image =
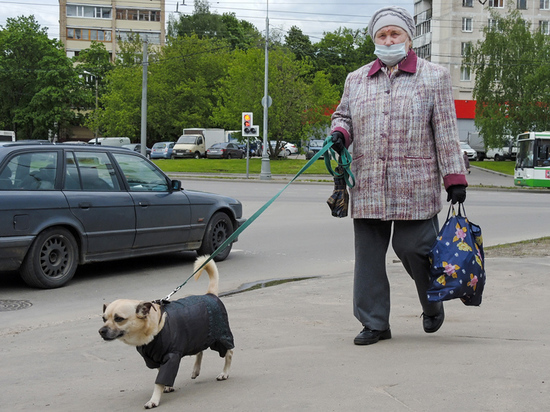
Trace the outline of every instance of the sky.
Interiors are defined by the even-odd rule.
[[[269,17],[270,31],[280,30],[285,34],[293,26],[300,28],[304,34],[309,36],[312,43],[316,43],[323,37],[323,33],[336,31],[339,27],[345,27],[353,29],[361,29],[366,27],[373,12],[382,7],[389,5],[395,5],[403,7],[413,14],[414,8],[414,0],[394,0],[390,2],[378,0],[373,1],[345,0],[224,0],[218,1],[210,0],[210,12],[219,14],[228,13],[234,13],[238,19],[250,21],[259,31],[265,31],[266,13]],[[4,27],[7,18],[33,14],[40,25],[48,28],[48,35],[52,38],[59,38],[59,5],[58,0],[0,0],[0,26]],[[192,14],[194,9],[193,0],[166,0],[166,21],[169,15],[176,16],[176,3],[179,3],[177,9],[180,13]],[[136,7],[141,3],[147,4],[149,0],[135,0]]]

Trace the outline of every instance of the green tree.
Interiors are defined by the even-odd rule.
[[[316,49],[310,40],[309,36],[303,34],[303,32],[297,26],[292,26],[287,33],[285,37],[285,44],[295,55],[298,60],[311,59],[315,58],[315,53]]]
[[[221,79],[225,74],[227,64],[226,58],[229,46],[224,42],[213,39],[200,39],[197,35],[178,37],[160,51],[148,66],[148,107],[147,130],[148,142],[178,138],[183,128],[196,127],[218,127],[212,117],[212,111],[218,101],[213,92],[218,86]],[[128,136],[136,142],[140,134],[141,122],[142,69],[140,64],[132,64],[128,62],[118,65],[108,75],[108,91],[101,99],[102,107],[97,118],[97,124],[91,121],[87,124],[90,128],[99,127],[103,134],[115,136],[120,135]]]
[[[475,73],[475,84],[472,96],[477,100],[476,109],[475,124],[483,136],[486,147],[503,147],[506,143],[509,135],[515,136],[526,131],[538,131],[550,129],[550,65],[548,60],[550,53],[550,39],[539,31],[531,32],[529,23],[525,21],[517,10],[510,10],[507,15],[501,16],[491,10],[491,17],[497,23],[491,27],[484,27],[484,39],[471,47],[462,65]]]
[[[296,60],[293,54],[282,48],[277,48],[269,52],[269,94],[274,102],[268,112],[269,139],[279,142],[283,140],[296,142],[309,137],[313,126],[328,121],[324,106],[336,104],[339,94],[328,82],[324,74],[315,74],[312,66],[308,62]],[[231,63],[217,93],[219,99],[213,115],[217,123],[227,129],[240,129],[241,113],[249,111],[254,113],[254,123],[263,126],[263,108],[261,103],[264,93],[264,72],[265,58],[264,51],[260,49],[251,49],[246,51],[234,51]],[[275,158],[279,148],[277,146],[270,157]]]
[[[68,127],[75,121],[76,113],[72,108],[81,106],[83,98],[80,92],[79,78],[70,60],[66,57],[62,44],[56,40],[49,39],[45,28],[41,28],[33,16],[26,17],[22,16],[17,18],[8,18],[6,26],[1,28],[0,35],[0,128],[14,130],[19,139],[47,138],[51,134],[56,134],[61,138],[66,137]]]
[[[229,58],[229,47],[226,42],[213,39],[201,39],[195,35],[176,38],[168,45],[164,49],[159,57],[159,62],[151,67],[151,72],[149,92],[150,100],[148,121],[151,136],[173,139],[181,134],[183,128],[200,127],[205,128],[222,126],[212,119],[212,112],[217,103],[217,98],[214,92],[219,86],[221,80],[225,74]]]
[[[331,83],[339,88],[340,94],[343,90],[345,79],[349,73],[370,62],[376,58],[374,54],[374,45],[371,39],[364,30],[352,30],[348,28],[340,28],[334,32],[325,33],[323,38],[319,42],[314,45],[317,47],[317,68],[326,72]]]
[[[214,38],[220,40],[225,40],[234,48],[246,49],[259,43],[261,36],[255,27],[250,23],[244,20],[237,20],[235,13],[225,13],[222,15],[215,13],[211,13],[208,0],[196,0],[194,4],[194,12],[190,15],[180,15],[178,19],[169,18],[167,33],[170,38],[195,35],[202,39],[207,38]]]

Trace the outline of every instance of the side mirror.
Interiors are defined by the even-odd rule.
[[[174,191],[179,191],[182,189],[182,185],[180,180],[171,180],[171,190]]]

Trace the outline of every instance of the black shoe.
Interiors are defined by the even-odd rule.
[[[381,340],[391,339],[391,331],[389,328],[384,331],[371,330],[366,327],[355,337],[354,342],[355,345],[366,345],[373,344]]]
[[[439,313],[433,316],[428,316],[422,313],[423,321],[423,328],[426,333],[433,333],[439,330],[443,323],[445,318],[444,309],[442,305]]]

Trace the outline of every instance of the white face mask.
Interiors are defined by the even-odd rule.
[[[388,46],[383,45],[375,44],[375,49],[374,53],[386,66],[393,67],[406,57],[407,53],[406,52],[405,42],[401,43]]]

